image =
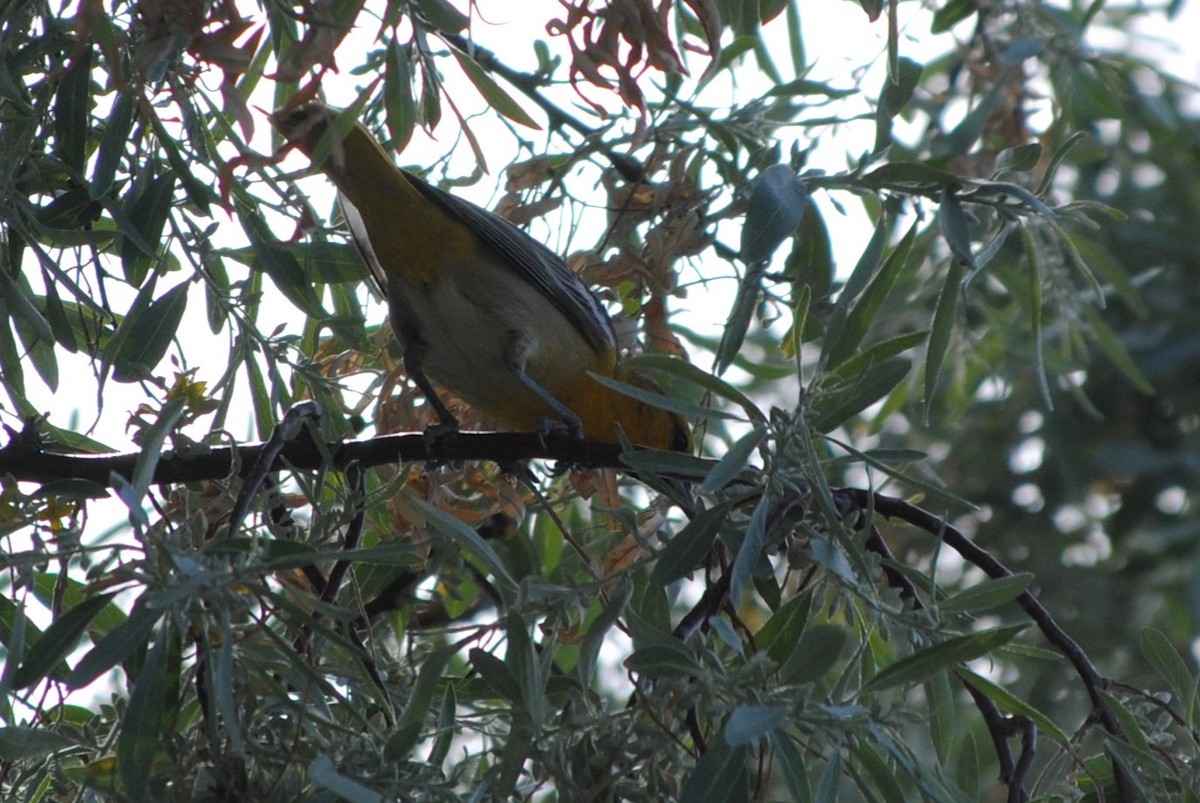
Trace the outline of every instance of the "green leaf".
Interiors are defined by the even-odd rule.
[[[963,180],[955,174],[940,169],[924,162],[898,161],[885,164],[866,174],[862,180],[865,185],[874,189],[929,190],[937,188],[956,188],[962,186]]]
[[[860,93],[858,89],[840,89],[831,86],[827,83],[808,79],[798,79],[777,85],[767,92],[767,97],[789,97],[818,95],[833,99],[845,98]]]
[[[728,419],[734,417],[715,410],[674,398],[599,374],[592,372],[588,372],[592,379],[606,387],[655,407],[677,413],[684,416],[702,419],[711,417]]]
[[[976,659],[1008,643],[1028,626],[1023,624],[996,628],[975,633],[953,637],[898,661],[883,670],[864,685],[863,691],[878,691],[919,682],[937,671]]]
[[[670,540],[659,554],[650,576],[650,583],[666,586],[690,574],[710,552],[717,535],[729,516],[730,504],[724,503],[710,508],[699,508],[691,521]]]
[[[721,338],[714,361],[715,373],[721,375],[732,365],[742,348],[762,292],[762,281],[766,272],[766,262],[756,262],[748,265],[744,275],[738,285],[738,290],[729,314],[724,324]]]
[[[137,605],[127,619],[115,628],[84,656],[67,678],[67,686],[72,689],[79,689],[87,685],[147,643],[150,634],[164,612],[144,605]]]
[[[763,560],[766,541],[769,534],[766,526],[772,505],[769,496],[764,494],[760,499],[751,516],[731,569],[730,589],[729,593],[735,607],[741,604],[742,594],[753,574]]]
[[[854,377],[839,381],[835,376],[829,385],[822,383],[814,397],[812,406],[816,415],[812,425],[817,432],[827,432],[842,424],[892,391],[908,374],[911,367],[911,360],[897,357],[886,360],[877,366]]]
[[[842,755],[841,750],[833,750],[825,768],[819,780],[815,800],[819,803],[835,803],[838,799],[838,791],[842,778]]]
[[[78,349],[78,342],[75,329],[72,325],[72,320],[68,315],[66,306],[62,300],[57,286],[49,274],[43,273],[46,292],[45,299],[46,318],[54,335],[54,339],[62,348],[71,353],[76,353]],[[72,308],[77,310],[77,306],[72,302]]]
[[[133,382],[145,379],[164,357],[178,329],[187,305],[188,282],[184,282],[171,289],[155,300],[150,300],[149,294],[140,293],[126,316],[121,322],[105,350],[105,362],[112,367],[113,380],[120,382]],[[153,282],[146,286],[153,289]]]
[[[167,438],[174,432],[176,425],[186,410],[186,398],[178,397],[168,402],[160,413],[158,419],[142,433],[142,447],[135,461],[132,477],[128,481],[114,472],[109,481],[116,495],[129,509],[131,518],[144,527],[149,521],[140,503],[148,491]]]
[[[793,247],[786,260],[784,270],[784,276],[798,288],[809,288],[812,298],[824,301],[830,294],[834,276],[832,248],[829,232],[819,208],[809,203],[809,209],[802,217],[799,230],[793,241]],[[807,338],[809,334],[805,330],[802,335]]]
[[[811,803],[813,798],[806,765],[796,744],[786,732],[777,731],[769,735],[770,744],[774,747],[774,755],[779,759],[776,772],[791,794],[791,799],[797,803]]]
[[[1108,359],[1136,389],[1145,394],[1152,395],[1156,392],[1153,385],[1134,360],[1121,340],[1095,308],[1085,304],[1082,308],[1082,315],[1088,327],[1087,333],[1092,341],[1097,344]]]
[[[1072,739],[1049,717],[1003,688],[964,667],[959,666],[953,669],[960,678],[994,702],[1004,713],[1028,718],[1034,722],[1041,731],[1045,733],[1064,748],[1071,749]]]
[[[974,15],[977,10],[977,0],[949,0],[935,11],[931,25],[931,31],[936,34],[944,33],[958,23]]]
[[[1041,159],[1044,149],[1043,145],[1039,142],[1032,142],[1008,148],[1004,148],[996,157],[995,173],[999,174],[1006,171],[1023,172],[1032,171]]]
[[[281,292],[302,312],[310,317],[321,320],[327,317],[311,281],[292,252],[278,242],[257,212],[239,198],[238,211],[242,227],[250,242],[255,258],[255,268],[266,273]]]
[[[1105,701],[1116,718],[1125,738],[1130,746],[1139,756],[1139,770],[1143,774],[1157,770],[1161,773],[1162,765],[1155,756],[1156,750],[1150,746],[1143,729],[1143,725],[1138,722],[1138,718],[1129,710],[1120,697],[1100,688],[1099,694]],[[1151,796],[1143,799],[1155,799]]]
[[[991,609],[1009,603],[1025,592],[1034,579],[1034,575],[1030,573],[1019,573],[1007,577],[992,579],[968,588],[939,603],[938,610],[943,613],[975,613]]]
[[[414,497],[410,500],[421,511],[430,527],[439,533],[449,538],[456,546],[477,559],[484,565],[497,581],[502,582],[511,592],[516,590],[517,582],[499,556],[487,542],[483,540],[477,532],[459,519],[419,498]]]
[[[750,398],[732,385],[690,363],[662,354],[644,354],[625,362],[631,367],[645,366],[688,381],[721,398],[728,400],[741,407],[747,419],[754,422],[765,423],[767,419]],[[702,407],[706,415],[711,414],[711,410]]]
[[[681,644],[677,647],[660,644],[654,644],[636,650],[627,657],[623,663],[624,667],[630,671],[652,679],[703,677],[703,671],[693,655]]]
[[[417,124],[418,114],[415,97],[412,92],[412,79],[406,49],[393,37],[387,41],[387,59],[384,71],[383,97],[386,116],[386,124],[392,140],[388,145],[397,152],[403,151],[410,140]]]
[[[1054,409],[1044,357],[1043,326],[1043,312],[1042,308],[1043,296],[1041,265],[1036,243],[1028,227],[1023,227],[1021,231],[1025,250],[1027,269],[1028,304],[1033,338],[1035,372],[1045,405],[1048,410]]]
[[[890,765],[864,740],[852,745],[850,753],[852,764],[857,770],[855,777],[861,791],[887,803],[903,803],[906,799],[896,777],[904,769],[904,764],[898,761],[894,765]],[[876,736],[890,752],[895,752],[895,745],[884,733],[876,730]],[[874,786],[866,784],[868,775]]]
[[[491,791],[494,792],[493,799],[508,800],[513,798],[517,783],[521,776],[525,766],[534,749],[531,730],[518,718],[507,735],[499,757],[498,765],[499,771]]]
[[[132,287],[140,287],[149,271],[157,262],[164,227],[170,212],[175,188],[175,174],[170,170],[144,183],[138,180],[122,208],[122,213],[118,220],[122,235],[120,253],[125,279]]]
[[[735,37],[732,41],[722,47],[719,57],[705,72],[701,79],[701,86],[707,85],[714,77],[727,70],[746,53],[754,51],[759,43],[758,37],[751,35],[741,35]]]
[[[939,762],[943,767],[948,765],[953,744],[958,735],[956,728],[956,706],[948,672],[938,672],[929,677],[924,684],[930,739],[935,749]]]
[[[750,458],[761,444],[766,428],[761,425],[756,425],[732,445],[707,475],[697,492],[699,494],[708,494],[721,490],[740,474],[747,465]]]
[[[464,30],[470,22],[470,18],[456,8],[446,0],[417,0],[417,4],[423,17],[431,23],[437,30],[449,33],[458,33]]]
[[[579,647],[579,656],[575,670],[580,686],[590,689],[596,673],[600,651],[613,627],[626,613],[633,595],[633,583],[626,577],[618,581],[616,587],[609,589],[608,598],[600,612],[591,623]]]
[[[117,739],[116,750],[118,768],[127,796],[134,801],[150,800],[151,772],[154,760],[160,749],[167,687],[168,645],[173,628],[164,627],[164,632],[154,641],[138,674],[123,717]]]
[[[484,650],[476,648],[470,651],[468,658],[471,665],[492,691],[514,706],[522,706],[522,689],[510,666],[502,660]]]
[[[750,744],[768,735],[787,724],[788,710],[785,706],[764,704],[745,704],[735,708],[727,721],[724,733],[725,742],[734,747]]]
[[[1185,717],[1191,727],[1197,720],[1197,679],[1169,639],[1159,630],[1152,628],[1142,629],[1140,641],[1142,653],[1167,684],[1177,703],[1176,707]]]
[[[452,46],[451,52],[468,78],[484,98],[493,111],[519,124],[534,130],[541,130],[541,126],[506,92],[494,81],[474,59]]]
[[[778,665],[782,665],[787,659],[805,630],[812,604],[813,586],[809,587],[786,602],[771,616],[755,635],[759,648],[765,650],[770,658]]]
[[[6,324],[11,315],[5,294],[0,294],[0,322],[5,322],[0,325],[0,381],[17,404],[26,408],[23,412],[27,415],[35,415],[35,408],[25,400],[24,366],[15,341],[12,335],[12,327]]]
[[[910,100],[920,80],[923,70],[922,65],[908,58],[899,58],[896,63],[896,68],[884,77],[884,84],[879,95],[880,100],[876,112],[876,135],[873,152],[878,153],[892,144],[892,126],[893,122]],[[861,3],[881,4],[882,0],[860,0]]]
[[[3,295],[9,304],[10,313],[13,317],[29,327],[34,337],[46,343],[54,343],[56,339],[52,326],[32,302],[32,289],[24,275],[19,275],[15,281],[7,269],[0,269],[0,295]]]
[[[838,298],[834,313],[840,312],[842,317],[846,316],[852,304],[869,286],[881,262],[887,244],[888,234],[891,224],[891,217],[886,210],[880,215],[871,238],[860,255]]]
[[[507,639],[505,661],[511,668],[513,676],[521,688],[519,707],[527,716],[535,735],[540,734],[545,717],[546,674],[539,659],[536,647],[529,633],[529,624],[515,612],[510,612],[507,617],[505,632]]]
[[[968,220],[957,195],[948,187],[943,191],[938,210],[938,221],[944,238],[956,260],[964,265],[974,269],[975,263]]]
[[[117,97],[104,123],[89,189],[90,198],[98,200],[107,195],[111,189],[121,159],[130,143],[130,137],[136,105],[135,92],[118,90]]]
[[[33,341],[29,344],[25,358],[33,364],[42,380],[51,392],[58,392],[59,374],[56,352],[52,344],[45,340],[29,338]],[[24,334],[26,328],[22,325],[17,328]]]
[[[0,760],[7,762],[17,762],[45,757],[56,752],[77,747],[76,742],[44,728],[18,727],[0,727]]]
[[[332,759],[328,755],[322,754],[314,758],[308,765],[308,776],[313,783],[333,794],[340,800],[350,803],[386,803],[389,797],[370,788],[365,785],[338,772]]]
[[[437,727],[437,736],[430,750],[426,763],[433,766],[441,766],[446,759],[453,744],[456,730],[455,722],[458,704],[454,683],[448,683],[443,695]]]
[[[204,265],[208,280],[203,283],[206,301],[206,315],[210,331],[214,334],[219,334],[224,327],[227,315],[227,300],[231,294],[231,284],[228,273],[223,260],[218,254],[211,252],[205,255]]]
[[[384,756],[388,761],[397,762],[405,760],[418,741],[427,712],[435,696],[436,688],[449,661],[460,649],[458,645],[450,645],[435,650],[422,657],[417,678],[408,696],[408,701],[395,726],[395,732],[386,742]]]
[[[691,803],[742,803],[748,799],[748,784],[746,767],[747,749],[744,745],[733,746],[725,739],[716,739],[697,761],[694,770],[685,783],[679,799]]]
[[[835,666],[850,635],[846,627],[829,624],[818,624],[805,630],[800,640],[796,642],[789,657],[780,669],[780,676],[783,683],[796,685],[815,682],[819,680]]]
[[[923,382],[923,401],[925,420],[928,424],[934,397],[957,317],[957,307],[966,267],[957,260],[952,260],[950,264],[945,281],[940,291],[926,353]]]
[[[847,310],[845,318],[835,343],[830,346],[826,353],[825,365],[829,368],[835,368],[850,359],[864,339],[884,303],[899,279],[906,271],[917,231],[917,223],[915,222],[889,255],[864,291],[861,297]]]
[[[956,754],[954,770],[954,780],[970,801],[979,799],[982,786],[981,779],[983,771],[979,747],[973,733],[967,730]]]
[[[82,174],[85,167],[86,146],[89,136],[89,110],[91,98],[92,47],[77,47],[74,52],[70,68],[61,70],[54,101],[54,112],[52,118],[54,125],[54,154],[76,175]]]
[[[49,626],[28,651],[23,662],[13,678],[13,689],[18,690],[37,683],[54,669],[75,647],[79,639],[95,617],[117,594],[111,593],[90,597],[63,614]]]
[[[766,168],[757,177],[751,190],[741,234],[740,257],[747,264],[769,260],[777,248],[786,238],[795,234],[801,223],[809,198],[807,187],[788,165],[777,163]]]
[[[894,357],[901,355],[923,343],[928,335],[926,331],[915,331],[893,337],[875,344],[844,362],[835,370],[829,372],[822,380],[822,384],[837,382],[853,382],[862,374],[870,371]]]

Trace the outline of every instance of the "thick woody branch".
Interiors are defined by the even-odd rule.
[[[554,433],[543,436],[533,433],[449,433],[431,437],[417,433],[380,436],[366,440],[319,445],[303,437],[286,443],[272,464],[272,470],[299,469],[314,470],[326,464],[326,455],[332,455],[332,468],[342,469],[352,464],[367,467],[404,462],[442,462],[484,460],[506,463],[532,459],[548,459],[588,468],[623,467],[621,445],[580,440],[565,434]],[[109,486],[113,475],[131,479],[138,457],[138,452],[105,455],[57,454],[43,451],[16,439],[0,449],[0,474],[22,481],[43,483],[63,479],[87,480]],[[158,484],[212,480],[228,477],[235,465],[246,467],[254,465],[266,444],[250,444],[234,447],[223,447],[180,454],[165,450],[154,469],[153,483]]]

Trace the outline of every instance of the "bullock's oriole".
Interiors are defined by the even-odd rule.
[[[599,301],[560,257],[506,220],[443,191],[396,167],[377,140],[358,122],[342,137],[332,135],[339,112],[315,102],[273,114],[273,123],[287,139],[311,157],[338,188],[343,212],[354,240],[389,303],[392,324],[402,344],[405,369],[436,411],[441,427],[454,430],[458,424],[430,384],[429,377],[505,425],[518,430],[536,430],[558,420],[586,438],[616,442],[619,427],[633,443],[661,449],[690,450],[690,432],[682,417],[596,383],[590,372],[646,388],[648,381],[619,364],[613,323]]]

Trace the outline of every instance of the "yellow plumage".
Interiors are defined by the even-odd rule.
[[[442,191],[396,167],[381,146],[360,123],[340,137],[332,133],[338,112],[315,102],[273,116],[273,122],[288,139],[315,160],[337,187],[350,231],[389,304],[392,323],[403,347],[406,370],[437,411],[442,427],[458,426],[426,378],[431,378],[507,426],[519,430],[541,429],[549,422],[562,421],[592,440],[617,441],[618,424],[634,444],[683,451],[690,449],[689,429],[681,417],[600,385],[589,372],[647,388],[648,382],[618,364],[612,322],[598,300],[557,255],[502,218]]]

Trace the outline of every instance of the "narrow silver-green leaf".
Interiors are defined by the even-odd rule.
[[[818,624],[806,629],[780,670],[781,681],[786,684],[797,684],[812,683],[818,681],[835,666],[850,635],[846,627],[829,624]]]
[[[716,537],[729,514],[729,504],[723,504],[708,508],[698,509],[691,521],[670,540],[659,554],[655,565],[650,575],[650,582],[665,586],[690,574],[711,550]]]
[[[864,686],[864,691],[877,691],[918,682],[937,671],[978,658],[1008,643],[1028,626],[1023,624],[996,628],[975,633],[953,637],[891,664],[868,681]]]
[[[1034,575],[1030,573],[1019,573],[1006,577],[988,580],[966,589],[939,603],[938,608],[942,613],[975,613],[991,609],[1012,601],[1022,594],[1034,580]]]
[[[0,760],[7,762],[16,762],[43,757],[59,751],[76,748],[77,743],[59,734],[41,727],[37,728],[16,726],[12,727],[0,727]]]
[[[172,629],[168,625],[163,630],[148,651],[132,689],[117,738],[116,751],[118,769],[129,799],[135,801],[150,801],[152,766],[162,743],[163,716],[166,699],[169,639]]]
[[[386,803],[389,797],[372,789],[359,781],[352,779],[337,771],[336,766],[329,756],[322,754],[313,759],[308,765],[308,776],[314,784],[337,796],[338,799],[350,803]]]
[[[765,427],[758,425],[740,438],[730,447],[705,478],[697,492],[701,494],[713,493],[722,489],[742,472],[752,455],[761,443],[765,433]]]
[[[390,761],[404,761],[418,741],[426,715],[435,695],[436,688],[449,661],[459,650],[458,645],[451,645],[433,650],[422,657],[417,678],[408,696],[408,702],[396,722],[394,733],[386,742],[385,757]]]
[[[82,688],[123,660],[147,642],[151,632],[163,613],[146,605],[136,606],[128,618],[109,633],[81,659],[67,678],[67,686],[72,689]]]
[[[746,765],[747,749],[744,745],[732,746],[724,739],[716,739],[697,761],[693,771],[683,786],[679,799],[693,803],[740,803],[748,798]]]
[[[933,400],[952,335],[956,320],[958,303],[965,270],[964,264],[954,259],[950,264],[945,281],[940,291],[927,346],[923,382],[923,403],[925,420],[928,424]]]
[[[517,583],[508,568],[488,543],[482,539],[476,531],[457,518],[423,500],[414,497],[411,501],[420,509],[430,526],[441,534],[447,537],[467,553],[478,559],[496,579],[504,584],[512,591],[516,591]]]
[[[1191,726],[1197,722],[1197,677],[1190,669],[1168,638],[1159,630],[1152,628],[1145,628],[1141,633],[1140,643],[1142,652],[1153,667],[1166,682],[1177,701],[1177,709],[1184,714]]]
[[[187,304],[188,282],[183,282],[150,303],[135,305],[121,322],[106,351],[106,360],[111,365],[113,379],[119,382],[133,382],[145,379],[164,357],[181,323]],[[145,297],[139,295],[138,303]]]
[[[1026,256],[1028,295],[1027,301],[1031,323],[1034,354],[1035,371],[1045,406],[1049,410],[1054,409],[1044,357],[1043,326],[1043,293],[1040,256],[1032,234],[1028,228],[1021,228]]]
[[[26,654],[24,660],[14,675],[12,688],[18,690],[36,683],[52,671],[74,648],[88,626],[99,612],[116,596],[115,592],[90,597],[72,608],[53,622],[36,641]]]
[[[837,341],[828,351],[825,366],[834,369],[851,358],[862,342],[884,303],[899,279],[907,269],[917,231],[917,222],[914,222],[905,235],[884,261],[882,265],[862,294],[848,311]]]
[[[488,103],[492,110],[517,123],[533,130],[541,130],[541,126],[504,90],[487,73],[473,58],[455,48],[451,48],[451,52],[467,77]]]
[[[817,413],[812,425],[817,432],[827,432],[842,424],[856,414],[888,394],[907,376],[911,367],[911,361],[905,358],[896,357],[860,374],[852,380],[845,380],[829,387],[821,387],[813,402],[813,410]]]
[[[954,672],[967,683],[982,693],[991,700],[1003,711],[1009,714],[1025,717],[1033,721],[1039,729],[1064,748],[1071,749],[1072,740],[1051,718],[1005,689],[962,666],[954,667]]]

